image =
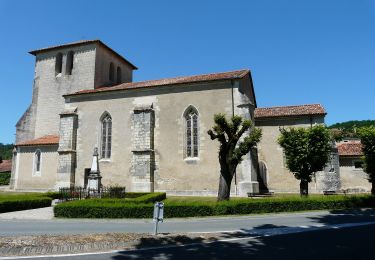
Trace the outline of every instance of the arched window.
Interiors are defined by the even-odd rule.
[[[109,68],[109,80],[110,82],[114,82],[114,65],[111,61]]]
[[[199,135],[198,132],[198,112],[194,107],[190,106],[191,107],[187,108],[184,114],[185,122],[185,153],[186,157],[198,157],[198,151],[199,153],[198,144]]]
[[[34,156],[34,164],[33,175],[40,175],[41,169],[41,152],[39,149],[35,151]]]
[[[55,71],[56,75],[61,73],[62,71],[62,53],[57,53],[56,57],[55,58]]]
[[[121,73],[122,75],[121,68],[120,67],[117,67],[117,79],[116,83],[119,84],[120,84],[122,80],[122,76]]]
[[[111,156],[111,150],[112,130],[112,120],[111,116],[107,113],[106,113],[102,116],[101,123],[101,158],[110,158]]]
[[[67,75],[71,75],[72,74],[73,66],[74,57],[74,53],[73,51],[69,51],[67,55],[66,66],[66,72],[65,72]]]

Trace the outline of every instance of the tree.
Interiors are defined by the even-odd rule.
[[[296,179],[300,180],[300,196],[308,196],[308,184],[311,180],[313,173],[322,170],[328,161],[331,150],[332,141],[329,130],[324,126],[320,125],[316,125],[309,128],[287,128],[289,129],[280,128],[281,135],[278,139],[278,142],[283,149],[285,154],[287,167],[294,175]]]
[[[12,145],[14,144],[6,144],[0,143],[0,156],[1,156],[3,160],[8,160],[12,158],[12,151],[14,146]]]
[[[370,183],[371,181],[372,187],[371,192],[374,196],[375,194],[375,129],[375,126],[365,127],[359,129],[358,132],[361,139],[362,146],[362,150],[364,155],[363,159],[364,163],[363,166],[364,171],[368,174],[369,178],[368,179]]]
[[[232,180],[236,172],[237,165],[241,162],[243,156],[249,152],[260,140],[261,136],[261,130],[252,126],[252,122],[249,120],[245,120],[240,116],[236,115],[231,117],[230,121],[227,120],[224,114],[215,114],[214,119],[215,125],[208,133],[212,140],[217,139],[220,143],[219,154],[220,172],[220,176],[218,196],[218,201],[229,200],[230,196],[230,189]],[[251,131],[242,139],[240,138],[249,130]]]

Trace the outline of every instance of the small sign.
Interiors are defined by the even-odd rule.
[[[156,202],[154,206],[153,219],[154,222],[163,222],[164,208],[164,203],[160,202]]]
[[[154,231],[154,235],[157,235],[158,228],[158,224],[159,222],[163,222],[164,208],[164,203],[160,202],[156,202],[154,206],[153,218],[154,224],[155,222]]]

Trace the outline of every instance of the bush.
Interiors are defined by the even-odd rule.
[[[52,191],[48,191],[50,192],[47,192],[41,195],[43,196],[48,197],[52,199],[62,199],[62,196],[60,192]]]
[[[221,202],[197,201],[192,202],[188,200],[184,201],[166,199],[165,204],[164,216],[167,218],[180,217],[192,217],[245,214],[287,212],[313,210],[357,208],[358,207],[375,207],[375,196],[362,195],[360,196],[321,196],[305,198],[298,197],[253,199],[247,198]],[[150,202],[160,201],[165,195],[165,193],[154,193],[145,195],[132,200],[110,199],[93,199],[89,200],[68,202],[57,205],[54,209],[56,217],[81,218],[152,218],[153,212],[153,204]],[[151,200],[151,195],[155,195]]]
[[[72,201],[59,204],[55,206],[54,211],[56,217],[81,218],[148,218],[152,217],[154,207],[153,202],[160,201],[166,199],[166,193],[132,193],[131,198],[127,195],[125,199],[91,199]]]
[[[0,213],[15,211],[22,210],[32,209],[51,206],[52,199],[47,197],[43,197],[34,195],[13,195],[9,196],[1,196],[0,199]]]
[[[10,172],[6,172],[4,173],[0,173],[0,185],[9,185],[10,180],[11,176],[11,173]]]

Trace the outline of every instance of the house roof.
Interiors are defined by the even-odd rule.
[[[360,156],[363,154],[362,151],[362,143],[361,145],[360,141],[349,141],[347,142],[342,142],[337,144],[338,152],[340,156]]]
[[[101,41],[97,39],[93,40],[84,40],[70,43],[59,45],[52,46],[44,48],[33,50],[29,52],[31,54],[35,56],[36,56],[36,54],[61,48],[70,47],[76,46],[89,44],[94,43],[96,43],[100,45],[111,52],[118,57],[123,60],[127,63],[135,70],[139,69],[138,68],[118,53],[105,44]]]
[[[55,145],[59,143],[59,136],[53,135],[48,135],[35,139],[26,141],[19,143],[16,144],[16,146],[26,146],[43,145]]]
[[[87,94],[95,93],[110,92],[114,91],[135,89],[144,88],[173,85],[203,82],[208,82],[222,80],[226,80],[241,79],[250,73],[250,71],[246,69],[242,69],[244,70],[239,70],[227,72],[207,74],[169,78],[155,80],[136,82],[124,83],[117,85],[109,87],[102,87],[95,89],[88,90],[84,90],[70,94],[64,95],[65,96],[71,96]]]
[[[10,172],[12,168],[12,161],[10,160],[3,160],[0,164],[0,173],[5,172]]]
[[[322,105],[318,104],[303,104],[305,105],[284,106],[268,107],[260,108],[256,108],[254,117],[257,119],[263,118],[284,117],[302,116],[317,115],[325,115],[327,114],[325,110]]]

